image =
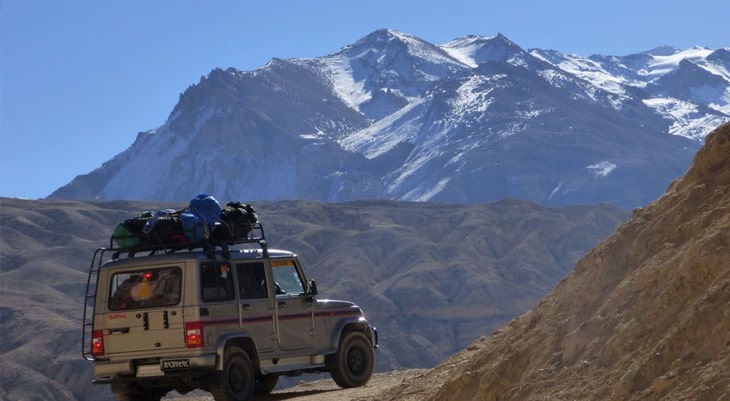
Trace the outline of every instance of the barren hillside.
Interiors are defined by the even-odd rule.
[[[606,205],[551,209],[524,201],[508,200],[484,205],[456,205],[375,201],[332,204],[299,201],[255,203],[270,245],[299,253],[310,277],[317,280],[322,297],[351,299],[364,308],[369,320],[379,328],[381,344],[376,356],[378,372],[407,367],[429,368],[473,341],[478,336],[489,333],[530,308],[574,267],[576,260],[629,217],[625,211]],[[144,211],[181,206],[175,204],[120,202],[36,201],[0,198],[0,401],[93,400],[111,399],[108,386],[91,386],[91,364],[80,357],[80,334],[83,296],[89,262],[95,248],[107,244],[115,223]]]
[[[551,294],[530,311],[487,337],[482,338],[425,374],[371,399],[386,400],[520,401],[546,400],[730,400],[730,239],[730,125],[724,125],[710,135],[685,176],[674,182],[660,199],[647,207],[635,211],[632,219],[580,260],[574,272],[560,283]]]

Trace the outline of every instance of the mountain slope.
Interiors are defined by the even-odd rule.
[[[655,199],[686,168],[707,132],[730,118],[730,51],[698,48],[682,51],[664,48],[626,57],[604,56],[583,57],[538,49],[527,51],[500,34],[492,37],[468,36],[437,46],[405,33],[380,29],[335,53],[312,59],[274,60],[255,71],[215,70],[185,91],[164,125],[140,134],[131,147],[88,174],[82,175],[53,193],[50,198],[115,200],[122,199],[183,201],[200,191],[227,198],[258,200],[304,199],[331,202],[369,199],[478,203],[516,197],[552,206],[608,202],[627,208],[640,207]]]
[[[730,252],[730,125],[724,125],[708,136],[706,145],[699,151],[687,173],[673,184],[661,198],[647,207],[636,211],[633,218],[595,248],[578,263],[574,272],[561,282],[552,293],[529,312],[489,336],[481,339],[419,378],[376,399],[383,400],[562,400],[585,399],[618,400],[730,400],[730,375],[726,369],[730,364],[730,314],[730,271],[727,264]]]

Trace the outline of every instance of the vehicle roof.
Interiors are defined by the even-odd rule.
[[[192,260],[211,260],[204,251],[181,251],[174,253],[160,254],[126,257],[110,260],[104,263],[103,268],[109,268],[133,266],[139,266],[178,262]],[[263,258],[263,251],[260,249],[243,249],[239,250],[230,250],[230,260],[250,260]],[[279,258],[296,257],[295,253],[289,251],[277,249],[268,249],[269,258]],[[216,260],[224,260],[222,252],[218,251],[216,254]]]

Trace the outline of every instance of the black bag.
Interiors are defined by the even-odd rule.
[[[228,202],[221,213],[220,224],[216,226],[211,239],[224,243],[233,243],[246,240],[249,233],[253,231],[258,221],[257,215],[253,207],[249,204],[243,204],[240,202]]]
[[[122,223],[124,227],[131,237],[135,238],[136,242],[133,247],[144,248],[150,248],[176,244],[182,244],[188,242],[184,232],[179,211],[168,209],[154,212],[145,211],[138,217],[127,219]],[[121,245],[121,238],[115,240]],[[128,240],[127,244],[132,243]]]
[[[148,233],[150,240],[153,245],[160,245],[183,244],[189,241],[188,240],[184,232],[180,214],[172,214],[158,217],[152,228]]]
[[[138,217],[127,219],[122,223],[126,229],[129,235],[137,239],[136,247],[148,247],[152,244],[149,238],[143,231],[145,226],[150,219],[154,214],[153,212],[149,211],[145,211]]]

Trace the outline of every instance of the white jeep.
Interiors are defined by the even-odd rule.
[[[247,242],[257,246],[218,251],[207,249],[153,249],[145,257],[136,249],[99,248],[92,259],[87,286],[83,330],[83,356],[94,363],[95,383],[109,384],[120,401],[160,400],[168,391],[175,390],[183,394],[194,389],[203,389],[212,393],[216,401],[243,401],[273,391],[280,375],[296,375],[307,372],[328,372],[340,387],[362,386],[368,382],[374,369],[374,350],[377,346],[377,333],[365,318],[361,309],[351,302],[318,299],[315,282],[307,279],[296,255],[288,251],[268,249],[260,223]]]

